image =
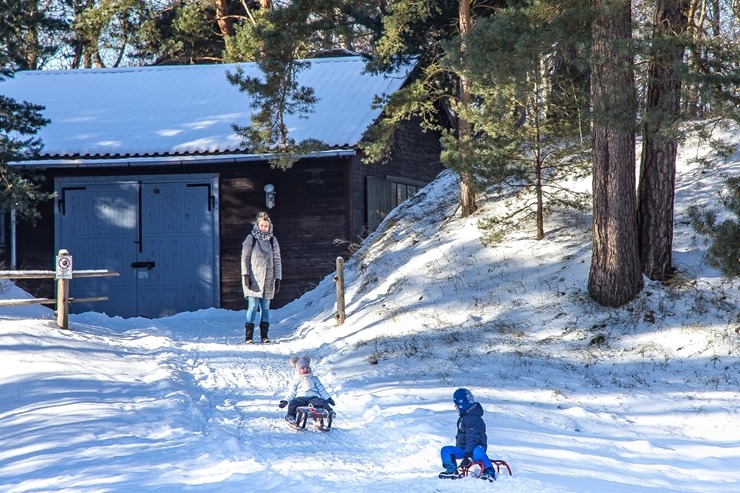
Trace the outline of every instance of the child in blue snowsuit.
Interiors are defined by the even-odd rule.
[[[473,395],[468,389],[460,388],[453,393],[453,401],[459,414],[457,423],[456,446],[444,446],[441,450],[441,458],[445,470],[439,474],[439,478],[446,479],[458,479],[461,475],[458,471],[457,458],[463,458],[460,467],[470,466],[473,461],[483,461],[484,469],[479,478],[493,482],[496,478],[496,473],[486,453],[487,445],[486,425],[482,418],[484,412],[480,403],[475,402]]]

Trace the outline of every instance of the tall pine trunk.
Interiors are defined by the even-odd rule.
[[[461,201],[461,215],[466,218],[477,210],[476,195],[472,171],[472,164],[473,156],[471,150],[472,125],[464,114],[458,117],[458,138],[462,144],[463,151],[462,168],[460,173]],[[467,44],[466,37],[470,30],[472,22],[470,7],[470,0],[459,0],[459,25],[461,41],[461,50],[464,55],[467,50]],[[464,72],[460,75],[459,88],[459,101],[463,109],[467,109],[470,103],[470,81]]]
[[[652,280],[665,280],[673,273],[672,250],[677,143],[673,127],[680,115],[681,83],[675,69],[683,58],[684,47],[674,36],[684,33],[688,25],[686,14],[689,7],[688,0],[662,0],[655,6],[653,44],[657,48],[650,61],[646,106],[646,119],[643,128],[643,142],[638,193],[638,238],[642,271]]]
[[[229,15],[228,0],[215,0],[216,22],[219,28],[220,34],[226,39],[234,34],[233,32],[232,21]]]
[[[628,0],[595,0],[595,7],[601,11],[592,27],[592,36],[594,61],[592,65],[592,102],[594,109],[593,152],[593,250],[588,284],[590,296],[604,306],[619,306],[632,300],[642,288],[643,284],[638,252],[636,210],[635,167],[635,137],[636,99],[629,43],[631,39],[631,6]]]

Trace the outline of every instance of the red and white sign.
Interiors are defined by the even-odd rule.
[[[72,264],[72,256],[68,255],[61,256],[56,256],[56,279],[72,279]]]

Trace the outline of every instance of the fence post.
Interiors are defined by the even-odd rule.
[[[345,320],[345,316],[344,273],[344,260],[341,256],[336,258],[337,273],[334,279],[336,284],[337,298],[337,313],[335,316],[338,325],[342,325]]]
[[[57,325],[65,330],[69,328],[68,318],[69,308],[69,280],[66,275],[60,275],[63,265],[67,265],[71,266],[71,260],[69,252],[64,249],[60,249],[57,255],[56,275],[57,283],[57,298],[56,302],[57,312]],[[66,257],[67,264],[64,262]],[[71,269],[68,270],[71,274]]]

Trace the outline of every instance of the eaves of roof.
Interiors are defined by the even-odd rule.
[[[142,156],[84,156],[56,157],[23,162],[17,164],[26,167],[51,168],[114,168],[159,166],[202,165],[244,164],[258,161],[263,162],[272,158],[273,154],[252,154],[235,152],[233,153],[185,154],[177,155]],[[308,154],[299,157],[303,159],[313,159],[331,157],[348,157],[357,154],[357,150],[350,148],[341,149],[337,148]]]

